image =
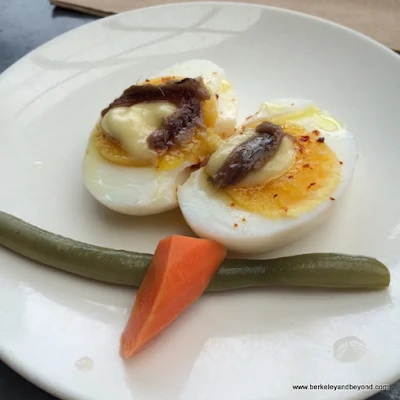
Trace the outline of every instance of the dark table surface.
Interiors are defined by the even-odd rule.
[[[97,19],[98,18],[80,13],[52,7],[47,0],[0,0],[0,73],[24,55],[47,41],[67,31]],[[21,377],[0,361],[0,400],[56,400],[55,398],[39,389]],[[400,400],[400,381],[392,386],[390,391],[383,392],[373,396],[369,400]],[[375,365],[370,368],[380,368]]]

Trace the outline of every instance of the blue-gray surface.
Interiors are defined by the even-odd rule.
[[[67,31],[96,19],[96,17],[52,7],[47,0],[0,0],[0,73],[27,53],[47,41]],[[56,400],[55,398],[32,385],[0,361],[0,400]],[[392,386],[391,390],[374,395],[370,400],[400,400],[400,382]],[[371,365],[371,368],[379,368],[379,365]]]

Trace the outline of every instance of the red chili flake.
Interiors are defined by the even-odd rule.
[[[293,177],[293,175],[289,175],[288,178],[288,179],[292,179]]]
[[[242,222],[246,222],[246,219],[244,218],[242,218]]]
[[[317,142],[322,143],[324,143],[325,139],[324,137],[319,137],[317,140]]]
[[[233,226],[234,226],[235,228],[239,226],[238,225],[236,222]]]
[[[149,83],[151,81],[148,79],[146,79],[145,82]]]
[[[169,81],[169,78],[162,78],[162,82],[165,83]]]
[[[273,198],[276,198],[278,195],[279,194],[274,194]]]
[[[338,162],[340,163],[338,164],[343,165],[343,162],[341,161]]]
[[[219,94],[216,94],[215,96],[218,101],[219,98]]]
[[[246,119],[244,120],[248,120],[253,116],[250,116],[246,117]]]
[[[231,203],[231,207],[235,207],[235,203]]]
[[[307,188],[308,189],[309,189],[313,186],[317,184],[314,182],[312,182],[312,184],[311,182]]]
[[[304,168],[310,168],[310,164],[306,163],[308,164],[304,164],[303,167]]]
[[[303,154],[304,147],[300,145],[298,148],[299,152],[299,153]]]
[[[284,206],[280,208],[282,208],[286,213],[288,211],[288,207]]]
[[[321,133],[320,132],[319,130],[313,130],[312,133],[317,136]]]
[[[306,142],[309,140],[309,136],[307,135],[303,135],[305,136],[301,136],[300,139],[301,141]]]
[[[335,198],[334,197],[330,197],[330,200],[335,201]]]

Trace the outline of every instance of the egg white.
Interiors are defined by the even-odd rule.
[[[357,150],[353,135],[344,128],[331,132],[323,130],[310,119],[306,119],[295,122],[309,130],[318,129],[325,138],[325,142],[336,154],[339,160],[344,161],[341,169],[340,182],[332,195],[337,201],[324,200],[318,206],[296,218],[285,217],[273,219],[251,212],[237,206],[231,208],[232,199],[222,191],[218,191],[210,185],[204,168],[194,172],[186,182],[178,188],[178,199],[181,210],[186,221],[193,231],[200,237],[211,239],[219,242],[225,245],[227,249],[244,254],[257,253],[262,253],[287,244],[297,239],[325,220],[331,210],[338,202],[351,182],[356,161]],[[280,99],[269,102],[283,106],[279,111],[280,115],[291,114],[295,109],[301,110],[309,107],[313,102],[305,100]],[[260,121],[270,118],[272,114],[276,114],[277,110],[264,106],[242,125],[245,125],[255,121]]]
[[[141,216],[161,213],[179,207],[176,194],[177,185],[188,176],[191,163],[185,162],[177,168],[166,171],[158,171],[152,167],[138,167],[124,166],[112,163],[103,158],[96,149],[91,139],[83,161],[83,174],[84,184],[93,197],[105,206],[113,210],[124,214]],[[202,76],[214,96],[218,97],[217,103],[218,107],[218,117],[216,127],[220,135],[232,133],[236,124],[237,105],[236,94],[231,86],[226,92],[226,75],[222,68],[207,60],[190,60],[167,69],[150,78],[154,78],[172,75],[193,78]]]
[[[183,181],[187,176],[185,170],[188,166],[187,162],[174,170],[158,172],[154,167],[127,167],[118,165],[105,160],[98,152],[93,144],[90,144],[84,158],[83,169],[84,180],[87,190],[101,203],[110,209],[120,213],[139,216],[157,214],[177,207],[176,186],[180,177]]]

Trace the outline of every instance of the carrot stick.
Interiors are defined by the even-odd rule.
[[[150,265],[139,289],[136,298],[131,314],[121,338],[121,356],[126,359],[141,350],[186,309],[191,304],[201,296],[219,267],[226,255],[226,250],[222,245],[210,240],[174,235],[160,241],[155,252]]]

